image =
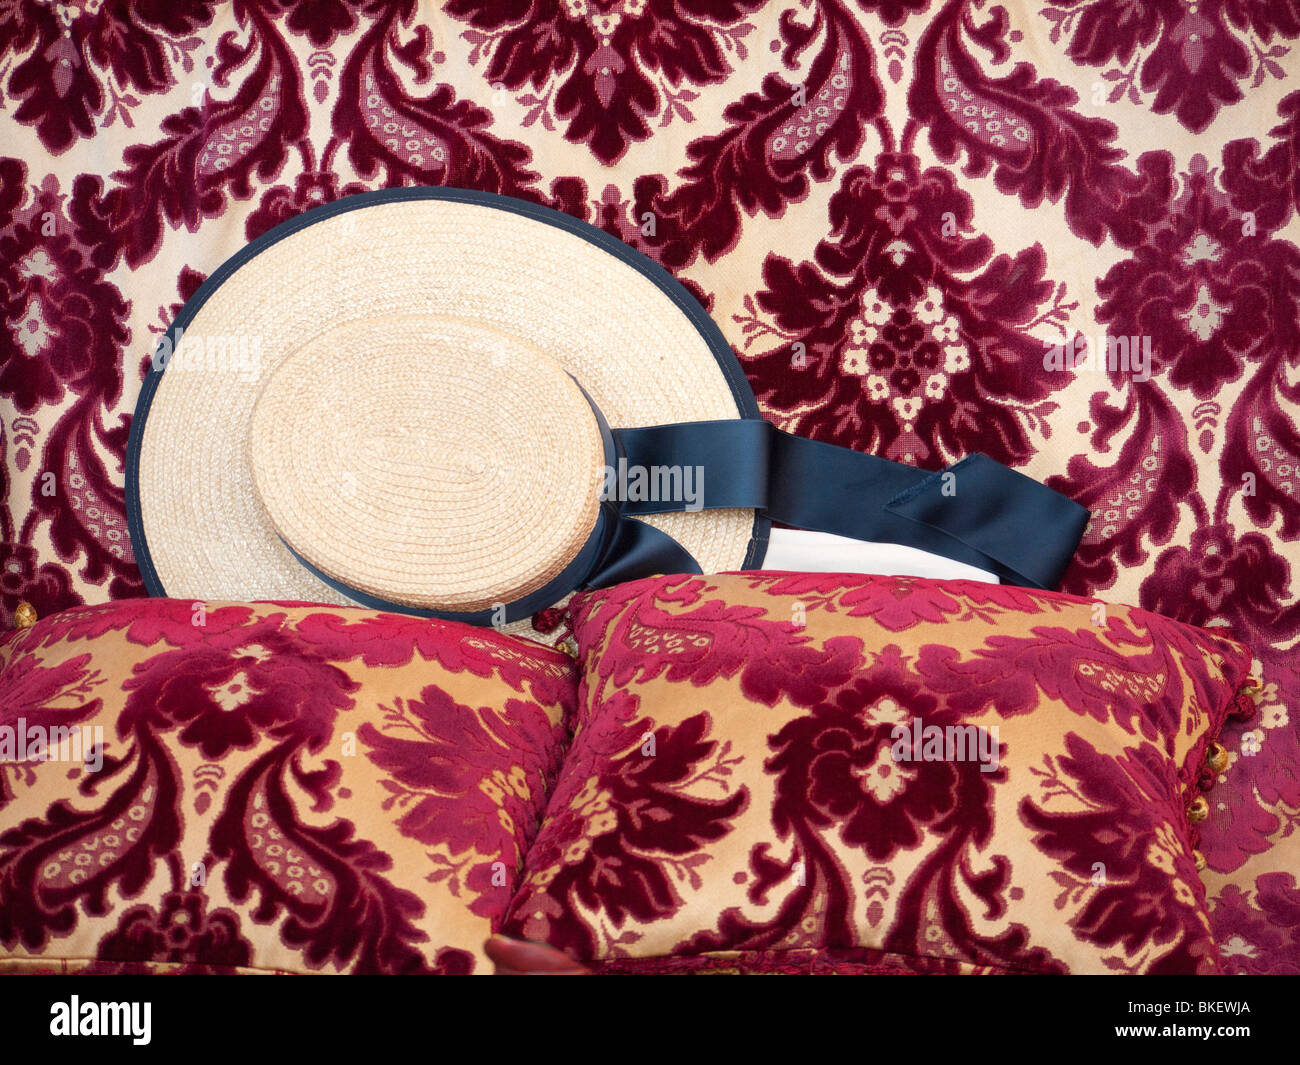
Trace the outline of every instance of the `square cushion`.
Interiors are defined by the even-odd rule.
[[[1232,639],[1136,609],[1023,588],[916,577],[761,573],[648,579],[580,595],[570,603],[582,670],[575,736],[503,931],[542,941],[609,972],[708,969],[869,972],[1211,972],[1217,965],[1188,815],[1210,744],[1245,678],[1251,657]]]
[[[482,944],[500,920],[559,764],[575,690],[571,659],[553,649],[464,625],[333,606],[199,603],[151,599],[63,611],[0,640],[0,759],[0,852],[0,971],[492,972]],[[49,740],[53,727],[77,729],[57,753]],[[103,756],[85,757],[97,739]]]

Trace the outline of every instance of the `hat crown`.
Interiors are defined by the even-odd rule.
[[[380,599],[419,608],[479,611],[512,602],[544,586],[578,554],[595,525],[606,454],[598,423],[588,399],[562,367],[530,344],[470,322],[439,316],[409,316],[384,322],[356,321],[324,330],[287,354],[263,384],[252,413],[248,456],[259,503],[277,535],[297,556],[332,580]]]

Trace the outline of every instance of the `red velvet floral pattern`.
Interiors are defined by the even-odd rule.
[[[1232,756],[1202,838],[1218,938],[1236,940],[1235,971],[1300,972],[1300,932],[1288,901],[1300,888],[1300,615],[1295,574],[1300,563],[1300,312],[1296,289],[1300,212],[1300,13],[1294,0],[815,0],[774,5],[740,0],[603,0],[230,2],[17,0],[0,9],[0,499],[0,628],[25,600],[40,614],[144,593],[125,529],[123,461],[131,412],[153,343],[188,294],[247,240],[317,204],[365,189],[422,183],[489,190],[548,204],[598,225],[665,264],[700,298],[735,347],[767,418],[803,433],[936,469],[972,450],[984,451],[1068,493],[1096,514],[1065,590],[1158,611],[1192,624],[1227,625],[1251,646],[1264,687],[1257,720],[1230,723],[1223,739]],[[1042,368],[1043,346],[1103,332],[1152,338],[1152,379]]]
[[[543,941],[602,971],[673,970],[947,972],[1214,972],[1219,966],[1186,808],[1204,787],[1207,746],[1237,702],[1251,659],[1235,640],[1142,611],[1054,593],[967,582],[846,575],[749,573],[714,577],[661,577],[581,594],[570,603],[583,669],[575,736],[504,926],[505,934]]]
[[[11,750],[0,764],[0,971],[243,971],[422,973],[491,972],[482,944],[499,923],[561,756],[574,690],[570,660],[556,651],[457,624],[421,621],[359,609],[137,600],[109,606],[73,609],[8,635],[0,645],[0,724],[12,745],[56,727],[82,729],[71,761],[34,747]],[[101,765],[86,757],[86,745],[100,741]]]

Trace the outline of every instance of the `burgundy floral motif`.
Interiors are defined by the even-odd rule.
[[[690,121],[689,102],[697,97],[686,85],[704,86],[720,82],[732,69],[728,52],[743,60],[747,53],[743,39],[754,29],[744,18],[761,5],[755,0],[684,0],[668,5],[639,0],[566,0],[552,5],[529,0],[506,5],[467,0],[451,0],[447,12],[472,26],[462,34],[471,45],[470,62],[486,60],[485,77],[490,84],[516,91],[532,86],[522,102],[534,105],[530,118],[552,128],[554,118],[567,123],[564,136],[572,142],[586,143],[599,161],[611,165],[624,155],[630,143],[648,138],[652,132],[647,120],[662,114],[661,126],[677,114]]]
[[[1170,547],[1157,558],[1154,572],[1142,585],[1140,596],[1154,611],[1190,624],[1201,626],[1227,620],[1231,632],[1257,632],[1270,642],[1287,637],[1300,628],[1300,607],[1281,608],[1288,595],[1290,571],[1285,561],[1277,556],[1267,537],[1255,531],[1238,536],[1232,526],[1215,524],[1193,530],[1188,547]]]
[[[147,725],[160,732],[179,728],[181,743],[198,747],[205,759],[217,760],[233,749],[250,749],[270,736],[318,751],[331,734],[335,714],[352,706],[351,694],[360,686],[342,670],[300,647],[284,630],[284,614],[275,614],[228,633],[207,633],[202,641],[180,649],[161,653],[140,664],[123,688],[131,692],[118,722],[123,734]]]
[[[1189,504],[1198,520],[1205,521],[1205,505],[1195,493],[1197,469],[1189,448],[1189,426],[1165,392],[1159,388],[1126,388],[1117,407],[1106,402],[1113,397],[1107,392],[1094,392],[1089,403],[1089,419],[1080,423],[1081,432],[1091,428],[1091,452],[1074,454],[1067,462],[1067,475],[1050,477],[1045,483],[1092,510],[1092,519],[1063,582],[1063,589],[1081,594],[1113,585],[1121,567],[1136,567],[1148,559],[1149,543],[1167,543],[1181,519],[1180,506]],[[1093,454],[1108,454],[1119,444],[1115,464],[1104,468],[1093,460]]]
[[[1238,211],[1254,213],[1260,229],[1275,230],[1284,224],[1293,210],[1300,211],[1300,90],[1291,93],[1279,102],[1278,113],[1282,121],[1269,132],[1276,140],[1261,157],[1259,142],[1253,139],[1233,140],[1225,146],[1223,156],[1226,187]]]
[[[29,650],[53,646],[64,641],[87,641],[87,650],[92,650],[96,638],[107,633],[125,630],[127,641],[148,648],[162,641],[175,649],[201,643],[208,636],[227,636],[248,623],[258,608],[242,604],[215,606],[209,610],[206,605],[180,600],[145,598],[134,598],[118,602],[68,608],[48,617],[43,617],[24,637],[24,648]]]
[[[1044,695],[1061,700],[1072,710],[1152,739],[1175,731],[1186,697],[1180,660],[1196,660],[1207,640],[1231,658],[1241,652],[1238,642],[1214,635],[1196,634],[1160,613],[1131,609],[1123,616],[1106,616],[1104,603],[1093,601],[1086,627],[1051,624],[1050,615],[1079,611],[1080,600],[1059,595],[1045,596],[1035,590],[973,581],[944,581],[863,575],[741,573],[747,585],[775,596],[796,597],[803,611],[842,612],[845,618],[869,618],[890,632],[904,632],[920,623],[998,623],[1015,615],[1048,615],[1025,636],[994,633],[971,658],[941,643],[925,644],[913,666],[930,691],[945,694],[952,708],[973,716],[991,709],[1003,717],[1031,711]],[[1211,540],[1201,548],[1210,561],[1210,588],[1222,598],[1232,594],[1234,581],[1263,564],[1257,553],[1244,553],[1232,559],[1217,557],[1231,545]],[[1197,706],[1222,705],[1244,676],[1227,676],[1218,684],[1195,670],[1188,675]],[[1196,595],[1200,576],[1188,562],[1196,552],[1181,551],[1182,566],[1170,573],[1170,586]],[[1183,622],[1204,626],[1211,614],[1182,617]]]
[[[356,26],[355,9],[358,5],[340,0],[271,0],[270,6],[277,7],[288,14],[286,26],[292,32],[306,37],[316,49],[326,49],[334,43],[338,35],[350,32]],[[379,6],[372,3],[360,6],[371,7]]]
[[[35,126],[49,153],[57,155],[68,149],[78,137],[89,137],[96,132],[96,118],[106,127],[119,116],[130,126],[129,109],[141,103],[136,94],[160,93],[176,83],[175,63],[186,74],[195,68],[190,54],[201,42],[195,32],[211,23],[212,8],[201,4],[178,4],[164,0],[143,0],[130,6],[129,21],[143,32],[124,32],[119,4],[88,0],[83,3],[21,3],[8,5],[0,19],[0,52],[24,57],[9,69],[5,96],[20,102],[13,119]]]
[[[1154,615],[1130,615],[1127,620],[1110,616],[1103,627],[1079,629],[1035,625],[1030,636],[990,635],[974,657],[963,662],[955,649],[934,643],[923,647],[915,668],[931,690],[945,693],[953,706],[972,715],[990,708],[1003,717],[1034,711],[1042,695],[1061,700],[1073,711],[1154,742],[1176,733],[1188,700],[1178,659],[1200,656],[1200,641],[1189,640],[1182,628]],[[1193,677],[1194,706],[1225,704],[1234,689],[1212,692],[1201,678]]]
[[[1005,777],[1005,769],[988,772],[975,759],[923,759],[921,750],[910,763],[894,759],[895,727],[911,728],[914,718],[941,729],[962,722],[963,716],[928,693],[896,645],[884,647],[855,680],[768,738],[773,755],[763,767],[776,778],[772,821],[778,840],[791,842],[788,861],[773,856],[767,843],[756,844],[750,855],[749,901],[764,904],[777,885],[787,892],[775,917],[762,923],[750,922],[737,907],[723,911],[715,931],[700,932],[678,947],[687,954],[726,949],[797,949],[825,944],[843,947],[859,945],[857,902],[861,889],[847,874],[837,854],[844,847],[865,851],[881,875],[867,878],[866,894],[890,892],[893,881],[886,864],[898,852],[941,839],[902,888],[897,917],[884,939],[888,952],[975,960],[977,964],[1060,972],[1064,967],[1042,948],[1026,948],[1027,930],[1013,924],[994,940],[978,934],[964,900],[973,893],[989,913],[1002,912],[1010,882],[1010,863],[996,860],[991,872],[974,875],[961,855],[988,842],[992,828],[992,788]],[[868,907],[867,920],[875,925],[884,915],[878,899]]]
[[[120,352],[131,337],[125,323],[130,308],[116,287],[108,283],[68,221],[64,195],[53,175],[33,189],[26,207],[25,168],[14,159],[0,162],[5,188],[0,209],[0,303],[12,327],[0,333],[0,394],[10,398],[16,410],[33,413],[74,396],[71,404],[39,439],[39,422],[23,441],[25,447],[39,448],[40,462],[32,487],[31,508],[20,528],[15,530],[10,508],[0,512],[1,564],[0,594],[6,618],[24,598],[43,613],[61,609],[72,599],[67,573],[39,560],[30,545],[44,522],[60,558],[82,562],[82,577],[90,582],[110,579],[110,592],[125,595],[139,587],[125,522],[123,488],[104,464],[102,453],[123,456],[127,432],[125,417],[107,425],[103,410],[119,401],[124,383]]]
[[[528,853],[525,882],[515,897],[502,929],[505,934],[544,941],[581,959],[613,953],[642,937],[631,929],[614,934],[626,924],[644,922],[675,913],[684,903],[675,885],[679,879],[698,888],[702,882],[698,869],[709,860],[701,847],[728,834],[730,822],[748,806],[748,791],[729,787],[727,781],[738,759],[729,756],[730,742],[708,739],[712,723],[706,712],[690,717],[677,726],[653,729],[646,719],[627,720],[627,707],[602,729],[584,730],[571,748],[566,764],[566,782],[558,787],[548,808],[555,812]],[[703,781],[714,783],[722,798],[703,798],[686,789]],[[578,906],[601,914],[595,929],[576,915]],[[653,755],[645,753],[653,740]],[[627,702],[626,692],[615,698]]]
[[[799,85],[775,74],[764,78],[759,92],[747,93],[724,110],[726,129],[693,142],[688,148],[691,163],[681,171],[682,183],[670,192],[663,174],[643,175],[634,182],[635,218],[650,212],[657,220],[655,235],[641,248],[675,271],[702,255],[712,262],[733,247],[739,235],[743,215],[759,212],[776,217],[808,195],[811,181],[824,181],[831,176],[832,156],[851,160],[864,142],[867,128],[880,114],[885,100],[876,76],[874,55],[860,25],[839,5],[817,4],[810,25],[804,26],[787,16],[780,22],[783,45],[773,42],[788,70],[796,70],[801,54],[820,38],[818,49]]]
[[[1139,335],[1155,338],[1152,373],[1167,372],[1171,384],[1204,399],[1241,377],[1246,364],[1264,359],[1285,338],[1300,336],[1296,298],[1300,293],[1300,250],[1259,230],[1257,220],[1245,218],[1216,186],[1204,156],[1196,155],[1182,181],[1182,190],[1130,258],[1114,266],[1097,284],[1102,301],[1096,315],[1115,336]]]
[[[97,670],[90,668],[90,654],[65,660],[51,667],[41,667],[35,658],[24,656],[6,668],[3,686],[4,703],[0,707],[0,725],[12,727],[14,717],[21,713],[26,731],[40,729],[46,738],[54,735],[50,729],[77,725],[92,717],[101,708],[101,700],[94,691],[104,681]],[[32,785],[36,780],[34,763],[22,760],[0,761],[0,809],[14,799],[17,785]],[[80,699],[80,706],[70,705],[69,700]]]
[[[358,610],[322,610],[305,617],[295,628],[296,639],[326,659],[337,662],[359,659],[367,666],[396,666],[411,663],[416,655],[454,673],[467,672],[479,677],[491,677],[540,703],[569,705],[572,701],[571,660],[563,653],[539,646],[529,646],[526,654],[515,639],[494,632],[458,623]]]
[[[1173,113],[1186,128],[1198,132],[1208,126],[1222,107],[1242,100],[1245,78],[1252,77],[1249,88],[1259,88],[1267,77],[1285,78],[1285,72],[1278,60],[1290,50],[1272,41],[1300,38],[1300,12],[1293,3],[1251,3],[1246,0],[1194,0],[1190,3],[1166,3],[1155,0],[1056,0],[1041,13],[1054,24],[1049,39],[1056,44],[1064,33],[1070,35],[1067,53],[1074,61],[1097,67],[1118,62],[1101,76],[1113,85],[1107,99],[1112,103],[1127,94],[1132,103],[1142,102],[1138,92],[1156,94],[1150,108],[1157,114]]]
[[[71,230],[65,211],[66,194],[61,193],[53,174],[34,190],[29,206],[17,210],[23,194],[24,167],[14,159],[4,161],[5,181],[14,209],[0,233],[0,304],[9,327],[0,337],[0,391],[25,413],[63,401],[68,390],[79,395],[92,394],[102,403],[114,404],[121,394],[122,372],[118,352],[130,337],[125,321],[129,308],[117,288],[105,281],[101,272],[94,268]]]
[[[11,626],[19,602],[29,602],[40,615],[58,611],[74,598],[67,570],[53,562],[40,562],[36,549],[26,544],[7,541],[0,543],[0,625]],[[0,509],[0,525],[9,525],[7,510]]]
[[[1223,521],[1233,500],[1240,497],[1250,518],[1261,527],[1272,527],[1280,517],[1282,540],[1300,539],[1300,506],[1295,505],[1300,488],[1300,433],[1294,412],[1300,401],[1300,387],[1292,375],[1300,345],[1300,255],[1294,243],[1280,238],[1279,231],[1300,207],[1300,91],[1283,98],[1277,109],[1283,121],[1270,132],[1278,139],[1260,159],[1255,141],[1233,141],[1224,148],[1223,185],[1239,215],[1246,262],[1240,250],[1232,261],[1242,282],[1251,284],[1266,297],[1266,324],[1254,323],[1256,330],[1269,336],[1263,343],[1246,340],[1239,349],[1242,356],[1259,361],[1261,370],[1248,379],[1227,420],[1227,435],[1237,445],[1223,449],[1220,467],[1223,483],[1216,505],[1216,516]],[[1245,231],[1252,220],[1255,233],[1247,240]],[[1287,641],[1275,636],[1279,647]]]
[[[923,11],[929,6],[930,0],[856,0],[858,6],[866,11],[875,13],[887,26],[898,26],[914,14]]]
[[[1259,743],[1260,730],[1233,728],[1230,723],[1220,737],[1234,763],[1226,774],[1221,774],[1210,800],[1211,818],[1200,825],[1200,849],[1210,869],[1218,873],[1232,873],[1255,856],[1269,851],[1275,838],[1294,832],[1300,820],[1288,814],[1281,817],[1263,803],[1276,801],[1285,792],[1295,793],[1298,783],[1293,754],[1283,748],[1289,737],[1278,736],[1273,743]],[[1289,955],[1282,953],[1270,959],[1277,971],[1290,971]],[[1212,913],[1216,939],[1220,937],[1218,910]],[[1242,757],[1247,750],[1254,753],[1248,757]]]
[[[349,158],[359,175],[366,179],[381,177],[389,187],[403,184],[446,185],[490,191],[536,201],[541,199],[533,187],[539,175],[527,167],[532,152],[520,142],[503,140],[487,132],[492,123],[492,113],[468,100],[460,98],[451,85],[439,82],[423,99],[410,96],[399,74],[399,66],[413,75],[416,83],[428,83],[446,56],[433,50],[429,28],[420,24],[408,44],[397,44],[398,25],[413,14],[414,8],[385,7],[350,54],[340,76],[340,99],[332,114],[332,138],[321,167],[327,171],[336,146],[346,144]]]
[[[966,37],[987,51],[997,63],[1009,59],[1007,11],[1000,5],[990,8],[987,22],[977,23],[974,6],[963,0],[949,0],[925,30],[917,50],[916,73],[907,97],[911,118],[928,126],[931,144],[944,163],[955,162],[963,151],[967,157],[966,174],[980,177],[992,168],[995,185],[1004,194],[1017,195],[1026,208],[1064,199],[1065,214],[1073,233],[1097,245],[1109,235],[1123,246],[1130,246],[1142,234],[1138,220],[1149,215],[1169,185],[1169,153],[1148,153],[1139,158],[1137,174],[1120,165],[1124,152],[1110,145],[1118,132],[1112,122],[1078,114],[1076,91],[1050,78],[1040,79],[1032,65],[1018,62],[1004,79],[987,76],[967,45]]]
[[[106,757],[102,771],[87,775],[79,790],[87,796],[107,788],[115,777],[127,776],[99,807],[84,811],[61,799],[38,816],[29,818],[0,835],[0,915],[0,945],[38,952],[52,937],[65,934],[77,926],[79,908],[93,916],[108,913],[110,888],[128,899],[140,893],[153,875],[156,862],[174,862],[182,830],[177,806],[178,788],[172,762],[154,738],[145,733],[123,760]]]
[[[63,558],[80,560],[79,576],[90,582],[107,582],[108,595],[125,596],[139,594],[142,586],[131,547],[125,516],[125,492],[117,470],[108,470],[101,454],[124,456],[130,422],[123,414],[114,425],[104,425],[99,396],[86,396],[77,401],[50,432],[44,449],[45,469],[54,474],[52,492],[46,492],[39,481],[33,486],[32,511],[23,527],[23,540],[31,540],[38,522],[48,522],[48,533]]]
[[[453,894],[459,897],[463,889],[471,893],[470,910],[491,919],[502,915],[509,896],[493,880],[493,867],[504,862],[512,879],[534,834],[551,779],[558,768],[558,730],[546,729],[543,710],[534,704],[508,699],[502,712],[458,704],[438,686],[424,687],[418,699],[399,700],[385,711],[381,724],[363,723],[357,737],[369,748],[367,757],[391,776],[383,785],[389,793],[383,808],[402,811],[396,823],[402,832],[430,846],[446,845],[448,857],[430,855],[439,867],[427,877],[431,881],[448,880]],[[511,751],[512,767],[502,768],[502,749]]]
[[[286,185],[274,185],[262,195],[257,209],[250,214],[245,226],[245,236],[250,242],[267,231],[309,209],[329,203],[342,197],[367,192],[368,188],[364,183],[350,182],[341,187],[335,174],[329,171],[317,169],[313,166],[298,175],[292,188]],[[309,148],[305,150],[309,160],[313,160],[314,152]]]
[[[1230,752],[1230,768],[1219,776],[1211,800],[1211,819],[1202,826],[1201,849],[1212,869],[1227,871],[1237,868],[1252,855],[1269,849],[1271,837],[1279,831],[1290,831],[1287,811],[1300,808],[1300,775],[1292,717],[1295,711],[1284,694],[1300,687],[1300,670],[1293,654],[1283,649],[1300,629],[1300,608],[1291,602],[1291,569],[1267,537],[1257,532],[1241,534],[1229,523],[1209,525],[1193,532],[1189,547],[1172,547],[1157,557],[1152,574],[1141,585],[1141,599],[1155,610],[1194,624],[1219,626],[1250,643],[1262,668],[1257,718],[1245,723],[1229,723],[1222,740]]]
[[[1215,901],[1213,918],[1223,971],[1232,975],[1264,975],[1276,972],[1276,959],[1292,956],[1300,947],[1300,890],[1293,875],[1284,871],[1262,874],[1254,884],[1254,907],[1237,884],[1227,884]]]
[[[411,922],[425,913],[425,904],[412,892],[396,887],[382,875],[392,867],[392,858],[365,838],[357,838],[354,824],[340,818],[323,828],[300,821],[286,785],[290,778],[313,800],[314,809],[329,810],[341,768],[332,760],[323,771],[307,772],[300,765],[297,744],[289,739],[257,759],[234,783],[211,835],[214,859],[227,862],[224,879],[233,901],[239,904],[255,896],[259,902],[253,918],[261,924],[283,919],[279,934],[286,945],[303,951],[307,965],[317,969],[331,962],[359,973],[468,973],[474,960],[466,951],[443,947],[431,967],[416,946],[429,938]]]
[[[915,155],[891,151],[880,154],[874,169],[851,169],[829,203],[833,236],[819,243],[812,263],[796,263],[773,253],[763,267],[765,287],[738,318],[751,343],[776,344],[743,359],[758,400],[786,430],[934,469],[977,450],[1015,466],[1031,455],[1033,436],[1049,433],[1044,419],[1057,408],[1050,395],[1071,383],[1073,372],[1050,374],[1042,369],[1044,345],[1027,331],[1046,322],[1060,327],[1064,289],[1044,277],[1045,256],[1037,244],[1011,257],[993,254],[993,243],[985,236],[969,236],[973,205],[945,169],[922,170]]]
[[[227,208],[227,192],[240,200],[253,196],[253,180],[267,182],[283,169],[291,146],[306,135],[308,119],[297,62],[287,42],[279,35],[267,12],[256,5],[239,5],[236,10],[247,39],[242,45],[233,31],[220,38],[209,75],[215,89],[237,79],[239,88],[231,99],[218,101],[207,91],[201,102],[168,115],[162,122],[163,139],[154,144],[133,144],[124,151],[125,169],[112,174],[119,184],[105,192],[103,176],[83,173],[74,181],[71,211],[79,239],[95,248],[93,262],[107,270],[123,258],[132,268],[155,257],[162,242],[164,225],[196,229],[202,219],[216,217]]]
[[[185,972],[221,972],[249,964],[252,959],[252,945],[241,933],[238,915],[225,907],[209,910],[208,900],[200,890],[164,894],[160,908],[144,905],[125,910],[116,930],[103,938],[97,947],[96,962],[91,972],[130,971],[133,964],[162,961],[185,964]]]
[[[1217,955],[1207,925],[1199,936],[1188,936],[1188,929],[1206,924],[1199,912],[1204,903],[1204,888],[1194,865],[1184,827],[1164,820],[1161,812],[1180,785],[1171,776],[1171,765],[1156,747],[1145,744],[1126,752],[1117,765],[1074,732],[1066,736],[1067,753],[1039,770],[1046,797],[1068,797],[1083,808],[1053,813],[1028,797],[1021,802],[1020,816],[1035,833],[1034,843],[1063,867],[1051,875],[1065,896],[1088,896],[1086,906],[1069,922],[1075,933],[1090,943],[1122,947],[1125,953],[1138,955],[1134,966],[1122,968],[1160,973],[1217,972]],[[1152,967],[1143,953],[1162,953]],[[1105,874],[1098,882],[1096,866],[1101,862]],[[1122,963],[1112,956],[1109,963],[1118,970]]]
[[[1281,514],[1283,537],[1300,536],[1300,511],[1292,503],[1300,475],[1291,455],[1300,440],[1287,409],[1300,396],[1282,369],[1300,342],[1300,252],[1267,228],[1288,218],[1291,208],[1287,186],[1274,179],[1276,165],[1291,149],[1286,141],[1252,169],[1224,166],[1221,176],[1197,155],[1160,211],[1141,227],[1145,234],[1131,253],[1098,281],[1098,318],[1111,336],[1152,337],[1152,374],[1205,400],[1258,365],[1227,418],[1228,436],[1237,443],[1222,449],[1223,482],[1212,512],[1198,492],[1188,422],[1163,388],[1128,388],[1118,406],[1098,391],[1090,403],[1093,448],[1103,454],[1119,442],[1118,460],[1106,469],[1082,453],[1069,459],[1068,476],[1048,482],[1093,510],[1094,519],[1066,583],[1070,588],[1103,587],[1113,582],[1119,564],[1134,567],[1147,559],[1150,545],[1167,543],[1180,519],[1180,508],[1189,505],[1200,529],[1226,521],[1227,508],[1240,496],[1250,515],[1265,525]],[[1195,407],[1199,448],[1209,451],[1221,406],[1207,401]],[[1224,152],[1240,160],[1249,144],[1234,141]],[[1286,123],[1278,131],[1294,137]]]
[[[1044,599],[1032,590],[1014,586],[963,580],[936,582],[918,578],[896,577],[873,579],[867,574],[784,573],[759,572],[745,573],[747,584],[775,596],[795,596],[806,611],[815,608],[834,613],[841,609],[848,618],[868,617],[891,632],[903,632],[920,622],[965,621],[975,619],[987,621],[1008,613],[1043,613],[1067,608],[1059,599]]]
[[[1249,517],[1263,529],[1280,522],[1279,541],[1300,540],[1300,508],[1296,501],[1300,494],[1300,423],[1294,413],[1300,403],[1300,384],[1291,384],[1284,363],[1298,364],[1287,353],[1299,350],[1300,330],[1292,331],[1293,327],[1280,329],[1265,360],[1263,371],[1251,377],[1227,418],[1226,435],[1235,445],[1223,449],[1220,465],[1223,481],[1216,504],[1216,517],[1224,521],[1231,505],[1240,498]]]
[[[775,827],[783,840],[798,827],[835,830],[845,845],[862,848],[876,862],[886,862],[897,850],[915,848],[926,830],[948,831],[966,818],[958,812],[959,803],[978,810],[987,820],[989,788],[999,775],[982,772],[977,761],[931,760],[901,763],[890,754],[895,725],[911,726],[914,718],[942,727],[958,719],[908,674],[907,663],[896,645],[884,647],[868,668],[871,676],[859,678],[805,715],[788,722],[769,742],[775,754],[765,767],[779,776],[773,814]],[[795,835],[821,858],[829,856],[801,833]],[[988,825],[972,826],[977,843],[988,832]],[[750,894],[761,894],[767,883],[761,878]],[[848,910],[837,908],[837,920],[846,921]]]
[[[862,640],[849,636],[829,638],[821,649],[799,634],[796,620],[771,620],[756,608],[703,598],[710,589],[707,580],[686,577],[679,584],[659,586],[639,581],[592,593],[581,593],[570,602],[576,628],[589,616],[596,616],[596,623],[587,626],[578,646],[581,656],[600,643],[615,643],[630,654],[608,656],[616,663],[608,666],[603,657],[593,665],[601,690],[664,677],[669,681],[688,680],[700,687],[719,677],[739,676],[739,684],[746,697],[768,706],[785,697],[799,705],[810,705],[828,688],[844,683],[861,660]],[[696,606],[688,614],[672,608],[682,602]],[[607,632],[599,629],[601,615],[612,617]],[[579,712],[590,711],[590,701]]]

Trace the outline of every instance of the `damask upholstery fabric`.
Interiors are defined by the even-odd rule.
[[[750,573],[712,577],[663,576],[578,595],[571,604],[583,673],[574,737],[503,930],[617,971],[738,969],[742,971],[1105,972],[1205,973],[1220,970],[1186,807],[1200,794],[1208,745],[1234,707],[1251,659],[1239,642],[1146,612],[1059,594],[970,581],[931,581],[906,577]]]
[[[1226,625],[1252,649],[1263,685],[1257,719],[1225,727],[1229,758],[1201,838],[1214,928],[1229,972],[1300,972],[1300,644],[1297,377],[1300,357],[1300,11],[1295,0],[788,0],[563,0],[559,3],[113,0],[16,0],[0,9],[0,573],[0,629],[24,600],[41,614],[143,594],[124,523],[123,462],[130,417],[155,340],[198,282],[251,238],[312,206],[352,192],[399,184],[456,185],[543,202],[600,226],[664,264],[700,298],[734,346],[766,416],[787,430],[934,469],[977,450],[1049,483],[1096,514],[1063,590],[1158,611],[1194,625]],[[1043,367],[1044,347],[1103,333],[1152,340],[1151,376]]]
[[[0,836],[0,971],[129,971],[437,973],[492,972],[482,946],[503,914],[559,764],[575,693],[571,659],[558,651],[466,626],[342,607],[206,604],[157,599],[70,609],[0,640],[0,759]],[[56,760],[52,728],[75,730],[62,736]],[[48,761],[34,753],[38,735]]]

